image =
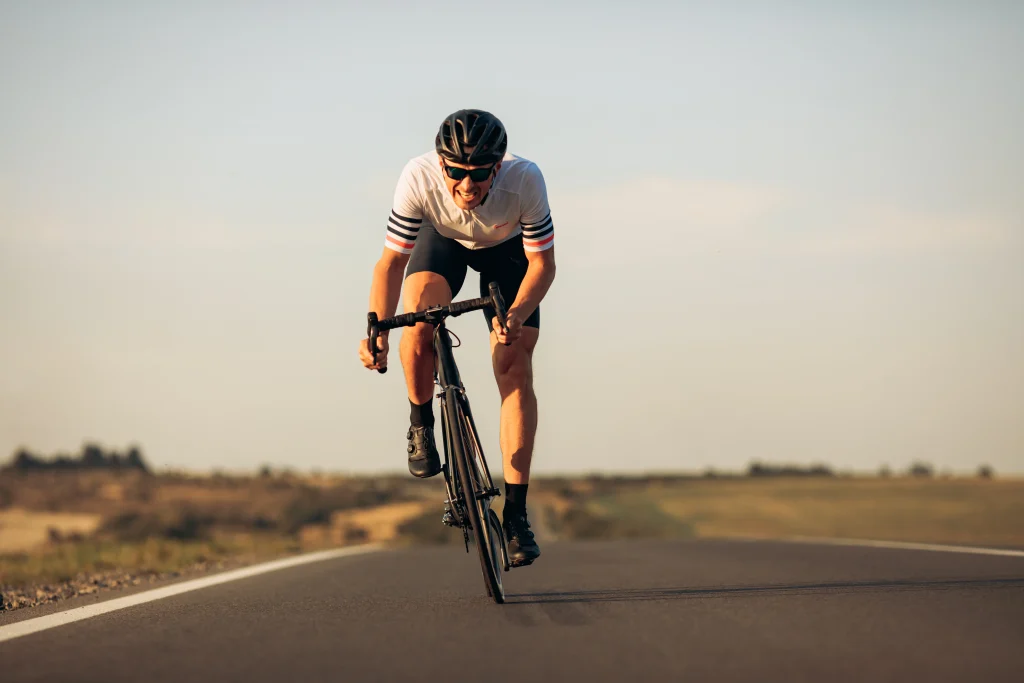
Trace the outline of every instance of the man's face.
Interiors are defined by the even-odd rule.
[[[479,205],[489,190],[496,174],[501,165],[500,161],[492,167],[491,165],[480,166],[451,163],[439,157],[443,175],[448,190],[457,206],[463,210],[472,210]],[[475,181],[467,174],[459,180],[453,180],[449,175],[445,167],[464,169],[492,169],[484,181]]]

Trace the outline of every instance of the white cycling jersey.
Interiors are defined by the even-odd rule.
[[[538,166],[529,160],[506,153],[483,203],[468,211],[458,208],[448,191],[436,152],[432,151],[409,161],[403,170],[396,189],[392,211],[387,226],[386,247],[404,254],[411,254],[420,229],[424,223],[430,223],[440,235],[454,239],[469,249],[482,249],[495,246],[522,233],[524,249],[533,253],[552,248],[554,236],[544,179]]]

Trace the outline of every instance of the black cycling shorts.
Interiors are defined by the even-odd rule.
[[[489,296],[488,283],[497,282],[506,305],[511,306],[516,297],[528,267],[521,234],[496,246],[477,250],[468,249],[455,240],[440,235],[432,225],[424,221],[418,235],[406,271],[406,276],[420,272],[432,272],[441,275],[447,282],[454,300],[465,281],[467,266],[480,273],[480,297]],[[525,326],[540,328],[539,306],[525,322]],[[491,321],[496,313],[489,307],[483,310],[488,330],[492,330]]]

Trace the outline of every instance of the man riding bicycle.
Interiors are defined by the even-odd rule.
[[[412,159],[404,168],[396,189],[382,256],[375,266],[368,309],[383,319],[395,314],[404,277],[404,310],[408,312],[450,303],[463,285],[468,266],[480,273],[480,296],[488,296],[487,283],[497,281],[505,302],[510,302],[504,331],[492,309],[484,312],[490,334],[492,365],[501,398],[500,435],[506,494],[502,518],[511,562],[518,565],[530,564],[541,554],[527,519],[526,498],[537,423],[537,403],[532,380],[532,357],[539,335],[539,305],[555,277],[554,238],[544,179],[535,163],[507,152],[507,136],[503,124],[489,112],[474,109],[457,111],[444,120],[435,139],[435,150]],[[433,433],[434,354],[432,326],[425,323],[406,329],[399,348],[411,406],[411,425],[407,434],[409,472],[420,478],[432,477],[442,471]],[[371,353],[367,339],[361,341],[360,358],[366,368],[379,369],[387,367],[388,332],[381,332],[376,353]]]

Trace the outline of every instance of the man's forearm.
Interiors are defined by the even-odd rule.
[[[381,319],[393,316],[396,312],[401,292],[405,263],[398,260],[387,261],[383,259],[375,265],[371,287],[369,307],[371,311],[376,313]]]
[[[556,269],[554,263],[540,260],[530,262],[515,301],[510,308],[519,311],[523,320],[529,317],[537,308],[549,289],[555,277]]]

